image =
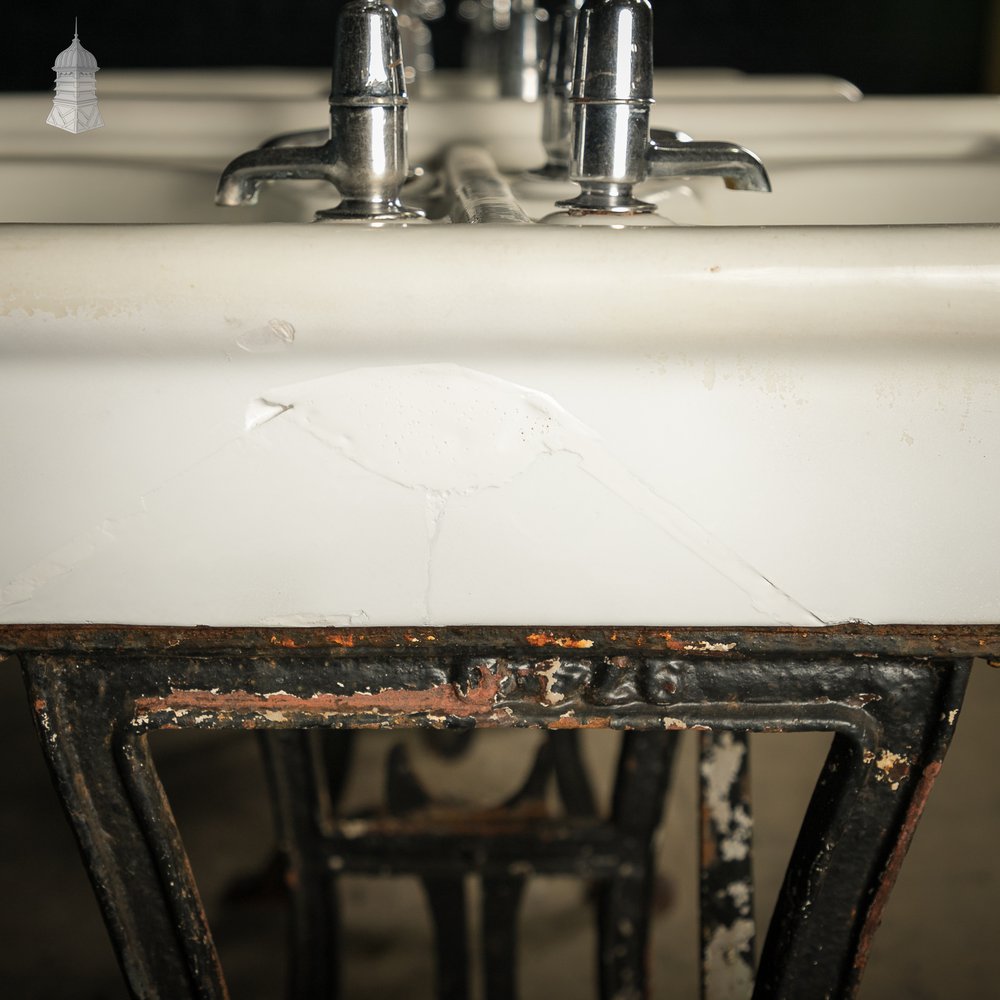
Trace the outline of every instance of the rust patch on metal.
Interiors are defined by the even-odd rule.
[[[333,715],[417,715],[431,712],[464,717],[486,715],[494,710],[502,678],[487,669],[479,667],[481,683],[461,695],[451,683],[416,690],[385,688],[376,691],[347,694],[319,693],[307,698],[282,692],[260,693],[247,691],[215,692],[208,690],[173,690],[168,695],[136,698],[135,717],[141,718],[168,711],[182,717],[190,713],[206,713],[226,715],[261,714],[284,716],[328,714]]]
[[[593,730],[610,728],[611,722],[610,717],[589,717],[582,719],[575,716],[565,715],[545,723],[546,727],[551,730],[582,729],[588,729]]]
[[[326,635],[326,642],[345,648],[352,648],[356,645],[357,640],[353,632],[346,632],[344,633],[331,633]],[[363,635],[357,638],[363,639]]]
[[[566,636],[556,636],[552,633],[542,632],[528,634],[525,638],[527,642],[534,647],[540,648],[549,645],[555,645],[561,648],[576,649],[588,649],[594,647],[594,640],[586,638],[574,638]]]
[[[877,891],[867,914],[861,933],[854,963],[855,970],[860,974],[865,969],[874,935],[880,925],[886,904],[897,879],[917,826],[942,765],[939,760],[926,765],[916,787],[905,818],[900,835],[882,875]]]

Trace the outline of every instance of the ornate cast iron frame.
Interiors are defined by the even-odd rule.
[[[271,762],[289,799],[281,812],[301,843],[289,851],[296,933],[292,957],[308,970],[292,983],[300,998],[333,989],[321,935],[336,929],[336,914],[324,901],[336,858],[356,871],[384,868],[387,848],[373,828],[348,859],[337,823],[320,814],[307,731],[321,729],[494,727],[607,728],[662,734],[689,728],[702,731],[703,820],[702,871],[703,995],[766,998],[848,998],[856,993],[875,929],[954,731],[972,661],[1000,657],[1000,627],[878,627],[851,625],[817,629],[693,628],[575,628],[309,629],[0,626],[0,655],[17,657],[23,669],[41,742],[86,862],[128,985],[134,997],[219,1000],[228,994],[187,858],[148,750],[148,732],[169,728],[294,730],[272,741]],[[753,969],[751,890],[745,771],[729,768],[724,791],[729,807],[714,811],[704,804],[714,780],[713,759],[753,732],[830,731],[834,737],[790,862],[757,969]],[[617,853],[609,865],[592,843],[577,872],[603,881],[604,893],[636,909],[637,920],[613,920],[601,933],[601,983],[604,996],[644,997],[645,924],[642,914],[648,889]],[[426,829],[415,850],[433,858],[434,839]],[[606,836],[571,823],[561,836]],[[539,872],[547,862],[537,853],[521,860]],[[508,842],[505,865],[520,857]]]

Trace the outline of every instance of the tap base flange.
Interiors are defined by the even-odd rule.
[[[344,202],[332,208],[315,212],[315,222],[400,222],[424,220],[426,217],[423,211],[398,204],[385,204],[374,206],[366,202]]]
[[[656,208],[654,204],[640,200],[632,196],[630,187],[616,186],[614,190],[588,188],[583,190],[577,197],[556,202],[556,206],[567,210],[572,214],[607,214],[624,215],[645,214],[655,212]]]

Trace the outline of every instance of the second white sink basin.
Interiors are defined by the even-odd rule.
[[[680,224],[777,226],[800,225],[972,224],[985,222],[1000,223],[1000,157],[975,160],[932,160],[904,159],[863,162],[819,163],[775,163],[770,169],[773,191],[765,197],[741,197],[725,189],[717,180],[693,179],[664,192],[662,212]]]

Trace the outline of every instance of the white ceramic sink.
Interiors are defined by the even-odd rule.
[[[7,225],[0,228],[0,458],[8,473],[0,481],[0,621],[192,624],[814,624],[837,621],[968,623],[1000,621],[997,491],[1000,481],[999,231],[991,171],[987,106],[964,107],[964,131],[931,100],[922,108],[929,133],[916,129],[921,102],[866,104],[818,105],[842,138],[840,163],[814,151],[819,122],[796,103],[701,104],[699,121],[665,120],[705,138],[762,139],[776,185],[774,198],[697,185],[665,197],[667,215],[687,204],[708,224],[646,229],[440,224],[378,229],[331,225]],[[223,142],[250,130],[255,115],[225,102],[200,102],[179,151],[122,178],[122,201],[101,201],[101,221],[142,220],[146,196],[179,206],[169,220],[207,221],[225,210],[198,203]],[[412,115],[411,136],[419,157],[436,154],[465,127],[511,168],[539,161],[536,115],[512,106],[442,102]],[[103,108],[111,158],[143,157],[182,134],[180,104],[169,105],[159,137],[148,126],[150,106],[131,99],[133,141]],[[315,123],[313,104],[272,102],[254,138]],[[305,201],[274,186],[260,196],[265,218],[301,217]],[[59,218],[23,184],[33,223]],[[897,160],[888,168],[866,153],[894,140]],[[44,156],[66,137],[41,137],[31,155]],[[102,140],[87,136],[71,148],[90,158]],[[24,99],[10,99],[10,124],[24,123]],[[903,192],[890,220],[883,216],[889,191]],[[65,222],[82,218],[74,194],[65,204]],[[20,156],[36,140],[17,126]],[[125,210],[126,182],[140,208]],[[226,158],[253,143],[234,141]]]
[[[101,94],[136,98],[220,98],[262,100],[293,98],[326,98],[330,84],[329,67],[292,70],[275,68],[183,70],[105,70],[100,74]],[[658,70],[655,74],[655,94],[660,99],[684,98],[698,100],[747,100],[772,98],[807,101],[830,100],[858,100],[861,95],[857,87],[843,79],[824,75],[750,75],[732,69],[714,68]],[[415,92],[421,100],[449,100],[472,97],[491,100],[497,97],[497,81],[485,74],[476,75],[461,71],[439,69],[432,73],[421,75]]]
[[[978,160],[919,160],[894,159],[846,163],[779,163],[770,171],[774,192],[767,198],[739,198],[718,184],[699,179],[689,181],[682,189],[666,190],[662,196],[652,193],[653,201],[662,198],[662,211],[679,224],[776,226],[805,225],[953,224],[1000,223],[1000,156]]]
[[[660,214],[678,225],[705,226],[827,226],[1000,223],[1000,155],[975,159],[934,159],[912,158],[834,162],[771,158],[767,163],[773,191],[765,197],[727,190],[717,178],[691,178],[664,182],[659,180],[637,187],[636,195],[657,205]],[[552,194],[543,183],[527,183],[515,176],[510,180],[525,210],[534,218],[543,219],[554,211]],[[560,195],[571,198],[574,189],[568,185],[559,188]]]
[[[316,185],[305,185],[309,191],[275,188],[261,204],[248,207],[247,212],[226,212],[213,205],[219,171],[206,167],[152,162],[139,159],[22,156],[5,158],[0,155],[0,222],[66,223],[200,223],[249,224],[273,221],[312,221],[314,209],[331,201],[329,193],[317,207],[311,198]]]

